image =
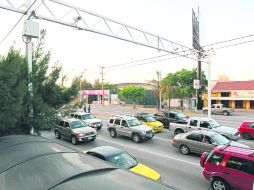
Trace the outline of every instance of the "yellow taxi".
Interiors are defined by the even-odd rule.
[[[159,173],[152,169],[138,162],[136,159],[126,152],[120,149],[110,146],[100,146],[87,151],[85,153],[98,158],[106,161],[120,168],[128,169],[131,171],[149,178],[155,180],[161,180],[161,177]]]
[[[136,117],[140,120],[142,124],[149,126],[151,129],[152,127],[153,132],[159,132],[163,131],[164,127],[162,123],[159,121],[158,121],[153,117],[149,115],[145,115],[139,114],[141,115],[136,115]]]

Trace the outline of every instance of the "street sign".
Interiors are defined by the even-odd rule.
[[[199,89],[200,87],[200,80],[194,79],[193,88],[195,89]]]

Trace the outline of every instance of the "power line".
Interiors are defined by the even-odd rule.
[[[154,63],[167,60],[172,59],[178,58],[183,56],[178,55],[180,56],[169,57],[169,58],[159,60],[147,62],[133,65],[123,67],[119,68],[116,68],[108,70],[106,71],[113,71],[114,70],[126,68],[138,66],[147,64]]]
[[[250,40],[248,41],[242,42],[228,45],[219,47],[218,48],[214,48],[214,50],[221,49],[234,46],[241,45],[247,43],[254,42],[254,40]]]
[[[202,47],[212,46],[215,45],[223,43],[225,43],[237,40],[246,38],[254,36],[254,34],[250,34],[250,35],[243,36],[235,38],[228,40],[218,42],[210,44],[203,46]]]
[[[11,33],[16,27],[23,18],[35,3],[37,0],[35,0],[31,5],[26,11],[15,24],[11,29],[1,41],[0,44],[1,45]]]

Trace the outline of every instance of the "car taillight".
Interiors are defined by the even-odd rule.
[[[204,163],[204,168],[207,168],[209,163],[207,162]]]
[[[171,141],[174,143],[177,141],[174,139]]]

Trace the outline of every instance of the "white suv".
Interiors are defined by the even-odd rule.
[[[151,128],[145,125],[142,125],[140,121],[137,118],[129,116],[121,115],[115,115],[117,116],[110,117],[109,122],[108,120],[107,128],[109,132],[111,137],[115,138],[117,135],[121,135],[129,137],[133,139],[133,141],[137,143],[141,141],[141,140],[145,140],[152,139],[152,138],[154,135],[154,134]]]
[[[94,128],[98,130],[100,130],[103,125],[102,120],[98,119],[93,115],[89,113],[83,112],[77,112],[75,113],[71,113],[71,117],[79,119],[83,121],[90,127]]]

